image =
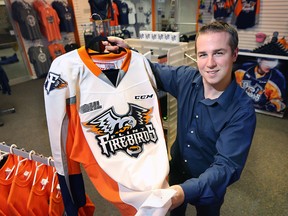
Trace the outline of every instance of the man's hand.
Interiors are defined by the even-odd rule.
[[[129,48],[129,46],[122,38],[111,36],[109,36],[108,39],[108,41],[102,41],[103,45],[105,46],[105,50],[109,51],[110,52],[118,52],[119,48],[120,47],[125,48]]]
[[[170,187],[170,189],[174,189],[176,192],[176,194],[171,198],[172,204],[169,210],[174,210],[172,209],[176,208],[182,204],[183,204],[184,200],[185,197],[184,192],[181,186],[179,185],[174,185]]]

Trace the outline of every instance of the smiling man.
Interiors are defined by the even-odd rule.
[[[195,205],[197,212],[197,216],[220,216],[220,209],[223,203],[227,187],[239,179],[247,159],[256,125],[256,117],[252,101],[242,88],[237,85],[232,68],[238,56],[238,35],[236,30],[227,23],[216,21],[203,26],[199,31],[196,37],[196,49],[198,69],[186,66],[175,67],[150,63],[157,82],[158,88],[171,94],[177,99],[178,118],[177,123],[177,137],[171,149],[171,155],[169,180],[170,186],[178,192],[172,199],[171,215],[184,216],[188,204]],[[105,41],[106,49],[112,51],[116,50],[120,47],[129,47],[124,41],[118,38],[109,37],[109,42],[114,42],[119,46],[112,46]]]

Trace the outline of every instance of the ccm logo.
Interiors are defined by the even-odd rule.
[[[140,98],[141,100],[146,99],[153,98],[153,94],[149,95],[143,95],[135,96],[135,99],[139,100]]]

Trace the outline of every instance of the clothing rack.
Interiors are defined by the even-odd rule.
[[[35,161],[40,163],[45,164],[49,166],[54,166],[54,161],[52,157],[45,157],[42,155],[38,154],[33,150],[29,151],[29,152],[24,149],[25,148],[19,149],[16,144],[7,145],[5,142],[0,142],[0,149],[3,153],[4,152],[17,155],[27,159]]]

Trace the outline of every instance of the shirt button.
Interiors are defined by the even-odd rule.
[[[187,163],[187,160],[185,158],[184,162]]]
[[[193,134],[194,132],[192,129],[191,133]]]
[[[187,147],[189,148],[190,146],[188,143]]]
[[[195,117],[198,118],[200,116],[196,115]]]

